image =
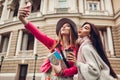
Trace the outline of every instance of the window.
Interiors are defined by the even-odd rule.
[[[0,56],[0,70],[1,72],[2,65],[4,58],[4,56]]]
[[[22,39],[21,50],[33,50],[34,42],[34,36],[32,34],[25,31],[23,31]]]
[[[0,65],[0,72],[1,70],[1,63]]]
[[[61,8],[66,8],[67,6],[67,0],[59,0],[58,3],[58,7]]]
[[[56,13],[68,13],[67,0],[58,0],[58,5],[56,9]]]
[[[20,69],[19,76],[19,80],[26,80],[26,78],[28,66],[27,64],[23,64],[25,65],[20,65]]]
[[[15,7],[13,17],[17,16],[19,7],[19,5],[18,1],[17,1],[14,7]]]
[[[10,12],[9,13],[9,18],[12,18],[18,15],[19,3],[20,0],[13,0],[11,4],[8,4],[8,8]]]
[[[0,19],[2,14],[2,13],[4,5],[5,0],[0,0]]]
[[[28,41],[27,50],[33,50],[34,42],[34,36],[32,34],[28,34]]]
[[[4,5],[0,4],[0,16],[1,18],[3,7],[3,6]]]
[[[32,7],[31,12],[36,12],[40,11],[41,0],[32,0]]]
[[[93,11],[98,9],[98,4],[96,3],[89,3],[89,10],[93,10]]]
[[[96,11],[100,10],[100,0],[87,0],[87,10],[92,11]]]
[[[7,52],[8,45],[10,34],[11,33],[5,33],[0,35],[1,37],[0,41],[1,39],[0,44],[0,52],[2,53],[3,52]]]

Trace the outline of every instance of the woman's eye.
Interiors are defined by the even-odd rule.
[[[71,27],[69,25],[66,27]]]
[[[84,28],[88,30],[90,28],[86,27]]]

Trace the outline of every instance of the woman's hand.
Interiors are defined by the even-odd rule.
[[[68,56],[67,54],[67,60],[75,63],[76,65],[77,59],[75,54],[71,52],[71,54],[70,52]]]
[[[28,21],[24,18],[28,17],[30,15],[30,11],[31,3],[29,1],[26,6],[22,8],[19,9],[19,18],[24,25],[26,25]]]
[[[59,74],[60,73],[62,69],[61,64],[62,66],[62,61],[60,60],[58,65],[55,65],[51,63],[52,68],[54,69],[55,73]]]

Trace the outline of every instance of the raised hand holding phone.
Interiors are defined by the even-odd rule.
[[[25,26],[28,22],[29,21],[25,18],[28,17],[30,14],[31,9],[30,11],[31,8],[31,4],[32,6],[31,2],[27,2],[26,6],[20,8],[19,11],[19,19]]]

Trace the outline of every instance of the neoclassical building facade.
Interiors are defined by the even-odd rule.
[[[23,24],[19,21],[18,16],[18,12],[19,8],[25,6],[29,1],[32,2],[31,13],[29,17],[27,17],[29,21],[30,21],[38,27],[42,32],[51,37],[57,39],[57,37],[55,31],[57,21],[62,18],[67,18],[71,19],[76,23],[78,28],[85,22],[90,22],[95,24],[99,30],[99,31],[105,51],[110,61],[113,68],[118,75],[119,77],[120,73],[120,5],[119,7],[120,0],[0,0],[0,80],[33,80],[33,76],[35,75],[36,80],[40,80],[41,73],[39,69],[39,68],[43,62],[43,61],[49,52],[49,50],[41,43],[30,33],[25,29]],[[38,56],[36,60],[35,58],[36,58],[35,54],[39,55]],[[35,59],[36,61],[36,68],[35,65]],[[5,58],[2,60],[3,56]]]

